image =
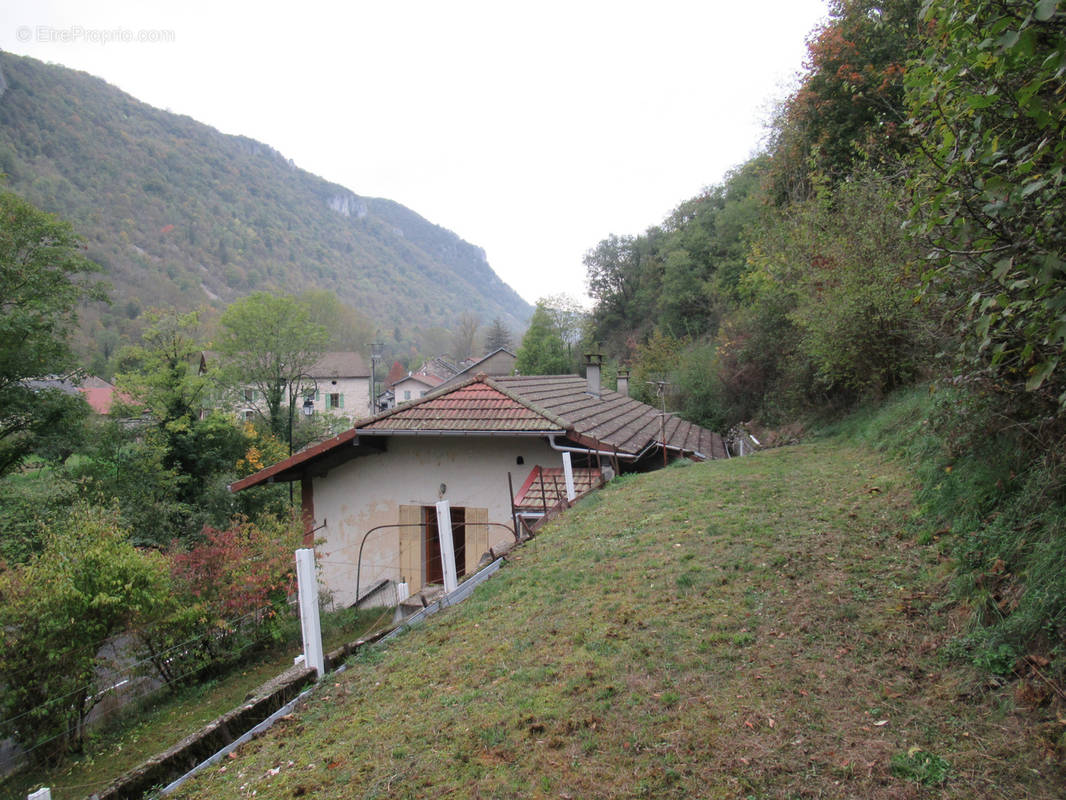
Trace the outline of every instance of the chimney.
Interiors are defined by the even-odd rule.
[[[603,359],[602,355],[598,353],[588,353],[586,356],[586,366],[587,388],[588,393],[595,397],[599,397],[601,389],[601,367]]]
[[[618,393],[627,396],[629,395],[629,381],[630,373],[628,369],[620,368],[617,373],[617,378],[616,389]]]

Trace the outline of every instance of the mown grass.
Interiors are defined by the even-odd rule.
[[[29,792],[41,786],[50,786],[53,800],[72,800],[85,797],[104,788],[120,775],[173,745],[223,714],[239,706],[260,686],[292,666],[293,658],[301,652],[298,623],[293,628],[294,636],[276,647],[254,653],[241,665],[214,679],[181,688],[172,693],[163,688],[124,712],[121,717],[102,728],[91,732],[83,755],[71,758],[55,767],[40,767],[21,771],[0,782],[0,799],[23,800]],[[323,637],[326,650],[354,639],[378,623],[390,621],[391,613],[383,621],[375,611],[345,611],[323,616]]]
[[[180,798],[283,797],[401,798],[430,796],[582,798],[617,797],[781,798],[1060,797],[1064,780],[1060,748],[1029,726],[1009,694],[969,667],[950,662],[943,645],[958,633],[959,610],[943,599],[947,568],[934,549],[917,545],[910,530],[912,478],[902,465],[841,441],[824,441],[731,461],[676,468],[619,481],[579,506],[515,554],[509,565],[463,604],[386,644],[365,650],[344,674],[330,676],[303,709],[179,791]]]

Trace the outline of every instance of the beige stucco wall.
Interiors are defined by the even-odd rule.
[[[416,400],[434,388],[412,377],[407,377],[393,385],[395,396],[396,405]],[[410,391],[412,397],[404,399],[404,391]]]
[[[488,521],[512,526],[507,473],[511,471],[516,493],[534,465],[561,467],[561,454],[552,450],[543,438],[521,437],[493,438],[392,436],[385,453],[359,457],[312,481],[316,536],[325,542],[316,546],[324,584],[332,593],[337,607],[349,606],[355,599],[356,565],[361,538],[372,527],[399,523],[400,505],[430,506],[445,498],[454,506],[488,508]],[[370,535],[364,548],[360,585],[360,593],[382,578],[399,580],[399,529],[388,528]],[[498,526],[489,526],[489,545],[496,546],[512,540],[511,534]],[[515,462],[520,455],[525,462],[520,465]],[[447,486],[441,498],[441,483]],[[421,587],[410,586],[412,594]]]
[[[369,377],[345,378],[317,378],[318,395],[314,405],[316,414],[327,414],[348,418],[353,421],[370,416],[369,399]],[[332,393],[344,394],[344,407],[336,409],[327,409],[327,396]],[[297,405],[302,406],[303,395],[297,399]]]

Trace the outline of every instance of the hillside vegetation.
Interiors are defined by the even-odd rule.
[[[208,303],[219,307],[257,289],[292,294],[311,288],[327,289],[386,328],[414,320],[424,327],[451,326],[465,310],[485,322],[499,315],[515,328],[529,316],[530,308],[488,265],[483,251],[392,200],[363,197],[300,169],[269,146],[244,137],[225,135],[190,118],[156,109],[85,73],[5,53],[0,56],[0,165],[10,188],[39,207],[71,221],[86,243],[89,257],[103,265],[112,286],[113,306],[89,308],[82,316],[90,340],[125,332],[142,309],[152,306],[189,310]]]
[[[749,420],[771,426],[835,419],[864,404],[875,407],[902,387],[933,386],[936,406],[911,433],[924,449],[907,451],[922,477],[922,506],[937,522],[958,573],[953,589],[971,604],[984,633],[974,636],[974,661],[1002,674],[1023,654],[1038,651],[1050,660],[1061,692],[1066,634],[1066,518],[1066,144],[1066,4],[1060,0],[831,0],[828,19],[808,37],[808,56],[796,89],[775,111],[768,148],[639,236],[608,236],[586,255],[589,289],[595,300],[588,339],[603,341],[613,362],[632,369],[631,387],[646,400],[666,381],[672,406],[692,421],[723,431]]]
[[[964,622],[964,609],[945,599],[947,567],[934,548],[916,545],[910,471],[866,448],[839,441],[823,441],[730,461],[684,466],[614,481],[515,553],[508,566],[463,603],[386,645],[368,649],[342,674],[329,676],[305,707],[179,791],[179,798],[406,797],[627,797],[782,798],[1059,797],[1063,786],[1061,704],[1032,713],[1021,706],[1026,696],[952,659],[951,642]]]

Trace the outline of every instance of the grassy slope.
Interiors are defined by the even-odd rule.
[[[183,790],[181,797],[496,797],[1059,797],[1065,779],[1052,750],[1014,709],[1012,697],[947,660],[941,647],[955,631],[960,613],[941,602],[944,570],[932,549],[915,546],[905,527],[913,512],[906,469],[856,446],[822,442],[727,462],[676,468],[614,483],[521,550],[511,565],[461,606],[361,658],[346,673],[330,678],[307,707]],[[891,762],[916,747],[951,764],[945,785],[932,787],[892,773]],[[941,778],[942,761],[924,762],[913,758],[911,776]]]

